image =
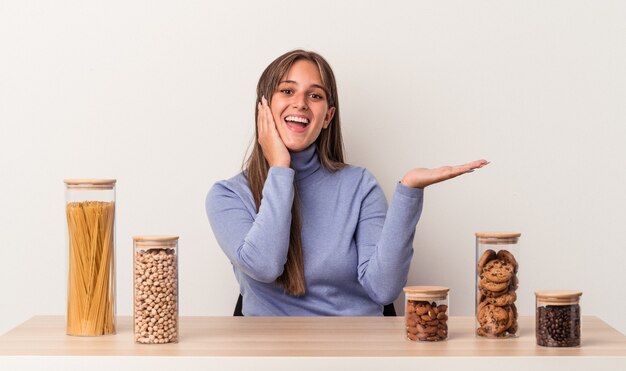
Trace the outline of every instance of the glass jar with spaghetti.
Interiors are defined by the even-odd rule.
[[[66,331],[67,335],[84,336],[94,336],[114,334],[116,330],[115,305],[115,189],[116,179],[66,179],[65,184],[67,235],[69,256]]]
[[[476,272],[475,276],[476,300],[475,310],[476,322],[476,335],[488,338],[509,338],[518,336],[518,317],[516,305],[517,296],[516,291],[519,285],[518,273],[519,265],[519,238],[522,233],[514,232],[476,232]]]
[[[133,236],[134,245],[134,338],[137,343],[148,344],[174,343],[179,341],[178,305],[178,236]]]
[[[569,290],[549,290],[535,292],[536,298],[536,339],[537,345],[549,347],[575,347],[580,345],[581,331],[580,332],[581,320],[581,312],[579,302],[582,292]]]
[[[405,335],[407,339],[415,341],[442,341],[447,339],[448,335],[448,315],[449,311],[448,294],[449,289],[447,287],[435,286],[410,286],[404,288],[405,296]]]

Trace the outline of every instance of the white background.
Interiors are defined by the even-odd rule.
[[[417,166],[433,167],[484,158],[493,162],[487,168],[427,189],[423,215],[417,229],[409,284],[433,284],[450,286],[452,315],[473,315],[474,232],[481,230],[512,230],[521,232],[519,310],[522,315],[534,314],[534,290],[554,288],[581,289],[583,314],[597,316],[626,333],[625,300],[626,152],[626,3],[619,1],[228,1],[0,1],[0,334],[36,314],[64,314],[66,293],[66,252],[63,178],[117,178],[117,314],[128,315],[132,309],[132,235],[173,233],[180,236],[180,315],[231,315],[238,290],[230,265],[215,242],[204,211],[204,198],[212,183],[238,173],[253,132],[254,92],[260,72],[277,56],[296,47],[318,51],[332,64],[338,80],[347,161],[374,172],[388,197],[405,170]]]

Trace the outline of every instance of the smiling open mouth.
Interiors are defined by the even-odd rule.
[[[297,131],[303,130],[303,129],[307,127],[309,123],[308,119],[304,117],[292,116],[288,116],[284,119],[287,124],[287,126]]]

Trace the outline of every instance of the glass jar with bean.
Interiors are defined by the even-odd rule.
[[[579,302],[582,292],[570,290],[548,290],[535,292],[536,300],[536,340],[538,345],[549,347],[575,347],[580,345],[581,331],[580,333],[581,314]]]
[[[157,344],[177,342],[179,337],[178,314],[178,236],[133,236],[134,245],[134,338],[137,343],[148,344]]]

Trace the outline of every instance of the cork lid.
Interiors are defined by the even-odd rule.
[[[406,295],[415,298],[426,298],[430,299],[445,298],[449,291],[449,287],[437,286],[408,286],[403,288]]]
[[[571,290],[544,290],[542,291],[536,291],[535,293],[537,301],[545,304],[562,305],[573,304],[578,302],[582,293],[581,291]]]
[[[133,236],[134,245],[135,247],[144,248],[171,247],[177,246],[179,236],[167,235],[147,235],[143,236]]]
[[[64,182],[68,188],[77,189],[113,189],[116,183],[116,179],[65,179]]]
[[[515,244],[518,242],[518,238],[522,235],[518,232],[476,232],[475,235],[479,243],[484,244]]]

